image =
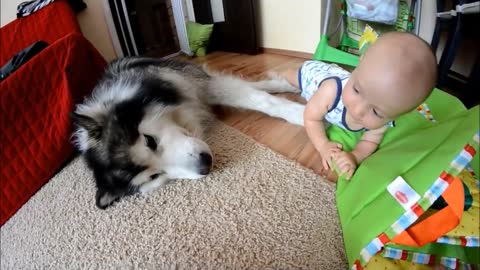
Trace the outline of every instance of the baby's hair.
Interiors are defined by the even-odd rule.
[[[438,72],[437,63],[436,52],[435,52],[430,44],[422,38],[415,34],[408,32],[388,32],[381,34],[380,37],[387,35],[394,34],[403,34],[408,35],[415,38],[416,39],[421,41],[428,49],[428,50],[433,58],[435,67],[433,73],[435,83],[437,82],[438,78]]]

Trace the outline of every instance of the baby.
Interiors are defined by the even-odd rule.
[[[429,45],[418,37],[412,34],[397,32],[392,32],[383,35],[369,48],[360,60],[359,65],[351,74],[335,65],[330,65],[317,61],[307,61],[297,70],[288,70],[281,74],[291,84],[299,88],[302,92],[302,96],[308,101],[304,114],[304,124],[308,135],[315,148],[321,155],[323,166],[327,169],[331,169],[334,162],[340,174],[344,174],[347,179],[351,178],[358,165],[375,151],[381,142],[386,130],[393,125],[393,120],[400,116],[413,110],[429,96],[436,82],[437,72],[437,64],[436,59]],[[342,144],[331,141],[327,138],[323,122],[324,120],[352,132],[364,132],[360,140],[351,152],[342,151]]]

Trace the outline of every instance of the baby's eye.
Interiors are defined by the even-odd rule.
[[[353,91],[357,94],[359,94],[359,91],[354,87],[353,86]]]
[[[376,109],[373,109],[373,112],[375,115],[376,116],[379,118],[383,118],[383,116],[378,113]]]

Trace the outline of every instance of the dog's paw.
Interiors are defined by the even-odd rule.
[[[168,181],[169,180],[162,177],[160,177],[155,179],[141,185],[138,190],[141,194],[147,194],[165,185]]]

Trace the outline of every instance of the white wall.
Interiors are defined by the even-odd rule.
[[[1,0],[0,3],[0,25],[3,26],[9,22],[13,21],[16,17],[16,8],[19,3],[23,2],[23,0]]]
[[[259,27],[259,35],[260,47],[297,51],[301,52],[314,53],[320,37],[321,17],[321,0],[259,0],[257,19]]]
[[[103,55],[105,59],[109,61],[117,57],[110,37],[107,25],[105,19],[104,15],[103,0],[84,0],[88,7],[77,15],[78,20],[82,31],[85,36],[97,49]]]

